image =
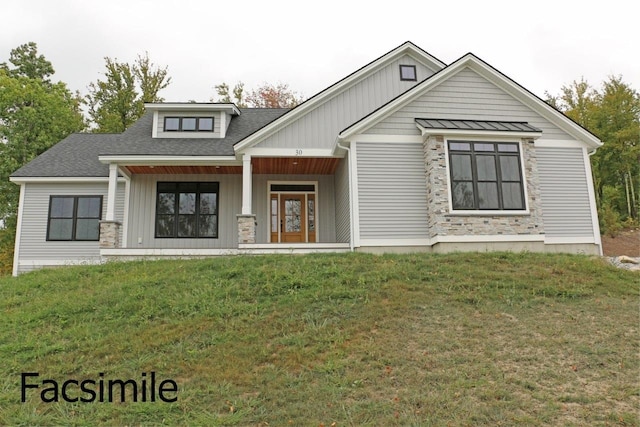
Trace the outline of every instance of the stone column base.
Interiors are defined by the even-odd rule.
[[[238,228],[238,244],[255,243],[256,241],[256,214],[237,214]]]
[[[100,232],[99,245],[101,249],[107,249],[120,248],[120,233],[121,223],[116,221],[110,221],[104,220],[100,222]]]

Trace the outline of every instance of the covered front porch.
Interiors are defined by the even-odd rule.
[[[109,162],[110,170],[106,215],[100,226],[100,254],[103,259],[182,257],[203,257],[234,254],[333,252],[350,250],[348,192],[346,160],[338,157],[317,157],[289,156],[281,157],[253,156],[245,154],[239,158],[197,159],[192,158],[154,159],[100,159]],[[124,188],[116,186],[120,175],[125,178]],[[118,200],[122,200],[123,207],[118,207]]]

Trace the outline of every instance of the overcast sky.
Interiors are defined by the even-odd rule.
[[[74,0],[4,0],[0,9],[3,15],[0,30],[0,62],[7,61],[10,50],[32,40],[57,71],[53,79],[66,82],[71,89],[86,94],[88,83],[103,77],[104,56],[131,63],[146,50],[154,63],[167,67],[173,83],[160,94],[168,101],[210,101],[217,83],[243,81],[246,88],[254,88],[264,82],[289,84],[290,88],[307,98],[408,40],[448,64],[470,51],[540,97],[547,91],[557,95],[561,87],[583,77],[593,86],[599,87],[610,75],[622,75],[625,82],[640,91],[640,34],[637,8],[634,1],[548,0],[526,1],[457,0],[451,1],[375,1],[359,2],[327,0],[314,2],[265,0],[221,1],[112,0],[104,1]]]

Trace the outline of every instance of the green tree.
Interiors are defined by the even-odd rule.
[[[134,64],[122,63],[107,57],[105,59],[106,65],[105,80],[98,80],[89,84],[89,94],[84,98],[88,108],[88,113],[95,131],[101,133],[119,133],[124,131],[144,114],[144,103],[162,102],[159,92],[170,84],[171,80],[166,67],[162,68],[156,67],[150,60],[146,52],[144,56],[138,56]]]
[[[12,249],[12,238],[14,234],[18,201],[19,187],[9,181],[9,176],[16,170],[73,132],[80,131],[86,126],[80,109],[80,99],[68,89],[64,82],[53,83],[48,80],[54,73],[53,67],[42,55],[38,55],[36,43],[29,43],[11,51],[10,60],[12,66],[0,64],[0,223],[4,229],[1,234],[0,261],[11,258],[7,255]],[[0,262],[4,267],[6,263]]]
[[[0,64],[0,69],[4,69],[9,76],[16,77],[20,76],[32,79],[39,79],[45,82],[49,83],[49,77],[55,73],[52,64],[43,55],[39,55],[37,51],[37,45],[33,42],[29,42],[11,50],[9,60],[13,66],[13,69],[5,63]]]
[[[621,219],[637,222],[640,203],[639,193],[640,187],[640,95],[631,86],[623,82],[620,76],[612,76],[604,82],[600,90],[593,89],[586,81],[582,80],[563,87],[558,97],[549,96],[548,102],[600,138],[604,143],[591,158],[596,196],[603,231],[612,231],[619,227]]]
[[[229,85],[224,82],[220,84],[215,86],[216,92],[218,96],[217,102],[229,103],[233,103],[240,108],[247,108],[247,106],[244,95],[244,83],[238,82],[234,87],[231,95]],[[215,101],[212,98],[211,101]]]
[[[218,97],[215,101],[220,102],[235,103],[238,107],[243,108],[249,107],[256,108],[293,108],[303,101],[303,98],[294,91],[289,88],[288,84],[279,83],[275,85],[266,83],[256,89],[254,89],[247,93],[244,90],[244,83],[238,82],[234,87],[231,94],[228,83],[223,83],[215,86]]]

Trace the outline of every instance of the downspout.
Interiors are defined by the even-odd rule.
[[[352,171],[352,158],[350,148],[345,146],[341,145],[338,138],[336,138],[336,146],[347,151],[348,155],[348,168],[349,190],[350,224],[350,251],[354,253],[354,241],[355,237],[354,222],[353,190],[352,185],[352,179],[351,175]]]

